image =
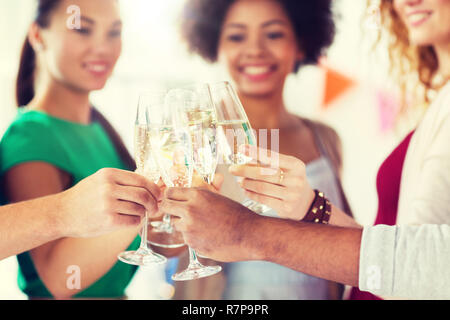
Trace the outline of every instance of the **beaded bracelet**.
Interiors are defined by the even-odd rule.
[[[323,193],[318,190],[314,190],[315,193],[315,197],[310,207],[305,216],[302,220],[304,222],[312,222],[317,223],[328,224],[330,219],[331,213],[331,205],[330,201],[326,198]]]

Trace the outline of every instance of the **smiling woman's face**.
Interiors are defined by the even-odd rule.
[[[282,5],[277,0],[237,0],[230,7],[227,13],[222,28],[218,48],[218,59],[220,63],[224,64],[237,86],[240,92],[249,95],[267,95],[283,88],[286,77],[293,71],[297,61],[302,60],[303,55],[299,48],[293,26]]]
[[[75,89],[85,91],[98,90],[103,88],[108,80],[121,53],[122,46],[121,35],[122,25],[116,0],[104,0],[100,1],[84,0],[63,0],[51,15],[49,27],[40,30],[44,48],[39,54],[45,70],[55,80]],[[71,16],[66,10],[70,5],[77,5],[81,10],[81,28],[69,28],[67,22]]]
[[[407,28],[409,35],[409,39],[412,44],[421,46],[430,45],[441,45],[450,43],[450,0],[394,0],[394,7],[397,13],[401,18]]]

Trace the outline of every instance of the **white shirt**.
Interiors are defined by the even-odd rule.
[[[359,288],[363,291],[367,291],[379,296],[385,296],[414,299],[450,299],[450,225],[392,226],[379,225],[364,228],[361,242],[359,276]]]
[[[369,227],[364,228],[361,246],[359,288],[380,295],[394,296],[404,298],[441,298],[450,299],[450,151],[450,83],[440,90],[439,94],[426,112],[411,140],[404,163],[402,174],[397,222],[398,226],[390,227],[385,226]],[[410,225],[423,225],[419,227]]]
[[[450,82],[440,90],[440,92],[425,114],[411,140],[406,156],[402,173],[397,221],[397,225],[441,224],[450,224]]]

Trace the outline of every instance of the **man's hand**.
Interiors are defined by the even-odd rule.
[[[58,219],[66,237],[96,237],[126,227],[138,226],[147,209],[149,215],[158,211],[158,202],[162,195],[159,187],[139,174],[132,172],[115,169],[101,169],[96,173],[80,182],[72,188],[60,194],[60,207]]]
[[[172,214],[180,219],[175,218],[174,224],[177,229],[182,232],[186,243],[196,250],[202,255],[218,261],[228,262],[246,260],[258,259],[257,252],[247,249],[247,245],[252,241],[252,226],[260,217],[240,204],[216,193],[200,188],[168,188],[165,193],[165,197],[160,206],[160,210]]]
[[[224,180],[223,174],[216,173],[213,180],[211,185],[207,184],[200,175],[194,174],[193,176],[192,187],[202,188],[209,190],[213,192],[219,193]],[[148,213],[149,221],[162,221],[164,213],[160,210]],[[164,194],[167,187],[161,178],[157,184],[162,194]],[[159,197],[158,203],[162,202],[162,197]],[[150,223],[149,228],[151,229]]]

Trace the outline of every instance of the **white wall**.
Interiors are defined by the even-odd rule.
[[[335,43],[329,52],[328,63],[359,81],[359,85],[336,102],[326,111],[320,109],[320,100],[323,90],[323,71],[316,67],[308,67],[289,79],[285,94],[289,108],[292,112],[318,118],[334,127],[339,133],[344,144],[344,185],[357,219],[363,224],[371,224],[374,219],[377,201],[375,186],[375,179],[378,166],[401,136],[391,133],[381,134],[374,96],[376,88],[386,87],[385,63],[375,63],[367,57],[369,39],[373,37],[373,32],[364,28],[360,20],[365,1],[345,0],[335,0],[340,17],[337,22],[338,34]],[[122,0],[123,17],[125,22],[123,55],[110,82],[104,90],[93,95],[93,101],[113,123],[124,138],[128,146],[131,146],[132,137],[133,109],[136,103],[136,92],[151,84],[218,80],[224,77],[217,67],[206,64],[198,58],[188,55],[177,37],[176,17],[183,0]],[[15,115],[14,92],[14,82],[17,69],[19,52],[32,11],[32,0],[0,0],[0,37],[1,41],[0,60],[0,136]],[[0,262],[0,299],[20,299],[24,296],[17,290],[15,282],[16,265],[15,258]],[[156,297],[154,293],[148,292],[134,285],[135,290],[130,293],[132,297]],[[156,273],[144,276],[153,279]],[[366,32],[362,42],[362,29]]]

